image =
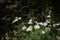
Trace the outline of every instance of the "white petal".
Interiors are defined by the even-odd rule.
[[[16,21],[18,21],[18,19],[13,20]]]
[[[15,19],[11,22],[14,23],[19,20],[17,19]]]
[[[43,25],[43,22],[39,22],[40,25]]]
[[[15,23],[15,21],[12,21],[12,23]]]
[[[44,26],[47,26],[49,24],[46,22],[44,22]]]
[[[34,25],[34,29],[40,29],[40,26],[38,25]]]
[[[17,18],[20,20],[21,18],[22,17]]]
[[[46,17],[50,18],[52,16],[49,15]]]
[[[15,17],[16,20],[18,17]]]
[[[24,30],[28,27],[24,26],[23,25],[22,30]]]
[[[55,24],[58,26],[60,25],[60,23]]]
[[[28,24],[32,24],[34,23],[29,21]]]
[[[26,30],[27,32],[32,31],[33,27],[32,29],[32,26],[29,26]]]
[[[32,20],[33,19],[28,20],[31,22]]]

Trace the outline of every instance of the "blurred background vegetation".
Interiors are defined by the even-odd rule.
[[[57,29],[60,28],[60,26],[57,27],[56,28],[51,27],[53,29],[49,32],[49,35],[48,35],[48,33],[46,35],[41,35],[41,34],[39,34],[41,30],[37,30],[37,31],[34,30],[34,31],[31,32],[30,33],[28,32],[27,34],[26,32],[23,31],[21,32],[20,28],[22,26],[22,24],[24,24],[24,23],[28,22],[29,19],[31,19],[31,18],[35,21],[35,20],[39,22],[44,22],[47,18],[45,17],[49,14],[51,15],[51,18],[50,18],[52,22],[51,24],[53,24],[53,23],[59,23],[60,22],[60,6],[59,6],[59,0],[0,0],[0,40],[60,40],[60,37],[59,37],[59,39],[56,39],[56,37],[55,36],[59,35],[60,36],[60,30],[59,31],[55,30]],[[21,17],[22,19],[13,24],[12,24],[12,21],[15,19],[15,17]],[[16,31],[20,30],[19,33],[18,33],[19,35],[16,36],[16,35],[14,35],[14,29]],[[51,13],[49,13],[49,10]],[[50,37],[49,35],[51,35]],[[8,37],[6,38],[6,36]],[[59,32],[57,33],[57,32]],[[36,33],[38,33],[36,34]],[[21,36],[21,35],[23,35]],[[26,24],[25,25],[26,25]],[[43,29],[42,29],[43,30]],[[24,34],[25,34],[25,35]],[[48,37],[49,36],[49,37]],[[48,37],[48,38],[47,38]],[[36,39],[35,39],[36,38]]]

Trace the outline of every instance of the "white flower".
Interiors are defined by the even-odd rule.
[[[58,26],[60,25],[60,23],[55,24]]]
[[[28,24],[33,24],[32,20],[31,18],[28,22]]]
[[[25,26],[23,26],[22,29],[23,30],[27,29],[27,27]]]
[[[45,21],[43,25],[46,26],[49,24],[46,22]]]
[[[26,30],[27,32],[32,31],[33,27],[31,26],[29,26]]]
[[[42,34],[45,34],[45,31],[41,31]]]
[[[28,20],[31,22],[32,20],[33,19]]]
[[[40,25],[47,26],[49,24],[46,22],[42,23],[44,22],[42,22],[37,23]]]
[[[39,25],[43,25],[43,22],[39,22]]]
[[[29,21],[28,24],[33,24],[33,22]]]
[[[38,25],[34,25],[34,29],[40,29],[40,26]]]
[[[14,23],[19,20],[17,19],[15,19],[11,22]]]
[[[48,15],[46,16],[49,18],[52,16]]]
[[[15,19],[11,22],[14,23],[21,19],[21,17],[17,18],[19,17],[15,17]]]
[[[17,18],[20,20],[21,18],[22,17]]]

